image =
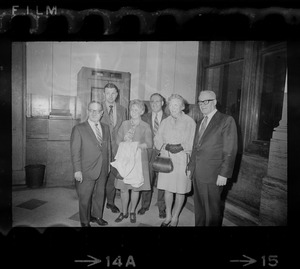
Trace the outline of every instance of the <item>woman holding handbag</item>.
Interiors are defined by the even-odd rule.
[[[171,156],[173,166],[173,171],[168,173],[160,172],[158,175],[157,189],[165,190],[166,218],[160,227],[167,227],[169,226],[174,227],[178,225],[179,215],[182,209],[186,193],[189,193],[191,189],[191,181],[186,169],[187,165],[188,157],[192,150],[193,141],[196,127],[194,120],[183,112],[184,108],[184,100],[179,94],[172,94],[168,99],[168,107],[170,112],[170,116],[163,120],[160,125],[157,133],[154,139],[154,144],[157,149],[161,149],[160,156],[165,157]],[[175,195],[175,203],[172,211],[172,206]]]

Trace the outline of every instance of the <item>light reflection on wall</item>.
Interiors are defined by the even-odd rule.
[[[27,94],[27,106],[26,117],[33,117],[48,118],[50,114],[55,115],[56,114],[60,116],[72,116],[72,118],[75,118],[75,113],[76,97],[72,96],[68,96],[56,95],[52,96],[52,100],[50,96],[46,96],[34,94]]]

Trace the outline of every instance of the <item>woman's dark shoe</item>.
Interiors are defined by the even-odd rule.
[[[168,227],[169,226],[171,221],[167,222],[168,223],[165,222],[161,222],[163,223],[159,226],[161,227]]]
[[[116,223],[117,221],[117,223],[122,221],[124,218],[128,218],[128,214],[127,212],[125,216],[123,213],[120,213],[120,214],[115,221]]]
[[[130,222],[132,223],[136,223],[136,213],[130,213]]]

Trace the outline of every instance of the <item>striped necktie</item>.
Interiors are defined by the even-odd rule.
[[[205,116],[201,124],[199,131],[199,136],[198,143],[199,143],[202,136],[206,128],[208,118],[209,117]]]
[[[108,106],[110,107],[109,113],[110,123],[113,127],[114,126],[114,122],[113,109],[113,105]]]
[[[157,114],[156,114],[154,122],[154,127],[153,130],[155,136],[157,132],[159,127],[159,123],[158,119]]]
[[[96,129],[95,127],[96,133],[96,137],[101,147],[102,143],[102,136],[99,128],[100,126],[98,128],[98,124],[95,124]]]

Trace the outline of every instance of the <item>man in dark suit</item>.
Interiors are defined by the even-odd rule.
[[[223,187],[227,183],[227,179],[232,177],[237,150],[237,129],[233,117],[219,112],[216,108],[217,101],[214,91],[202,91],[198,97],[200,109],[204,117],[202,121],[197,124],[192,153],[188,168],[193,179],[194,194],[195,226],[222,226],[221,198],[221,194]]]
[[[112,158],[114,158],[116,154],[118,147],[116,141],[117,134],[120,127],[123,121],[127,120],[127,110],[122,106],[116,102],[117,96],[118,98],[119,91],[116,85],[112,83],[109,83],[104,86],[105,102],[102,103],[103,107],[103,117],[101,118],[101,122],[107,124],[109,127],[111,138]],[[114,201],[116,190],[114,184],[115,176],[113,173],[109,173],[106,185],[106,192],[107,202],[106,207],[114,213],[118,213],[119,211],[118,207],[115,205]]]
[[[150,101],[151,111],[146,114],[142,115],[142,120],[146,122],[150,125],[152,133],[152,139],[155,135],[162,120],[166,118],[167,114],[162,110],[164,104],[164,100],[162,96],[158,93],[151,94]],[[157,176],[157,173],[152,169],[152,165],[153,160],[158,153],[158,151],[153,147],[152,149],[148,149],[149,166],[150,178],[151,190],[147,191],[142,191],[141,197],[142,203],[140,210],[139,208],[138,214],[143,215],[149,209],[151,202],[151,198],[152,196],[154,183]],[[159,189],[158,192],[157,202],[159,210],[159,218],[165,218],[166,214],[165,210],[166,208],[164,196],[164,190]]]
[[[71,157],[74,173],[76,190],[79,198],[79,211],[81,226],[84,227],[90,227],[91,215],[91,209],[93,210],[94,222],[102,226],[109,224],[102,218],[105,195],[105,186],[110,163],[109,161],[111,157],[110,142],[110,136],[109,127],[105,124],[99,122],[103,114],[103,107],[101,103],[93,101],[88,104],[88,120],[73,127],[70,141],[71,153]]]

